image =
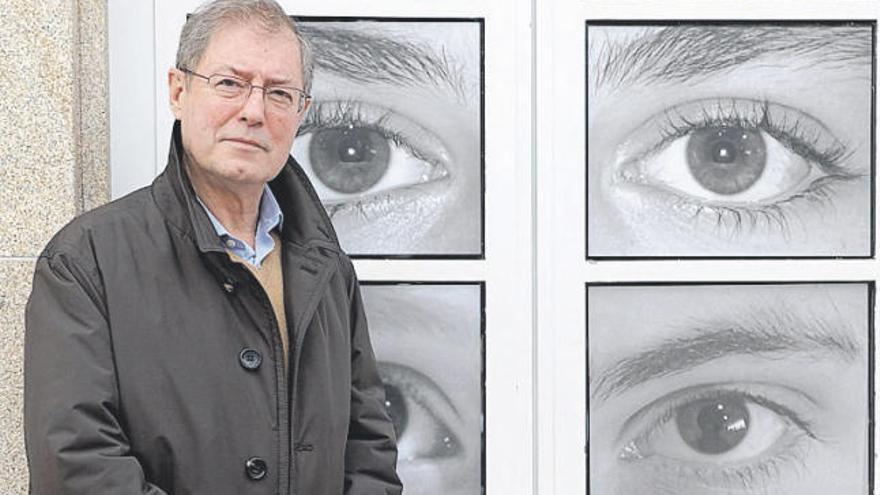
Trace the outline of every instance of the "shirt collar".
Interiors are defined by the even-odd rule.
[[[275,228],[282,229],[283,215],[278,202],[268,185],[264,185],[255,235],[255,245],[253,249],[241,240],[231,235],[228,231],[206,206],[197,195],[197,200],[204,210],[225,247],[229,251],[255,266],[259,266],[262,261],[274,247],[274,241],[269,233]]]

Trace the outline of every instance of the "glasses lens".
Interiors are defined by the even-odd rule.
[[[266,89],[266,96],[270,103],[280,109],[287,110],[295,106],[295,104],[299,97],[299,93],[282,87],[270,87]]]
[[[247,81],[242,80],[229,76],[216,75],[209,78],[209,84],[218,95],[230,98],[239,96],[245,92],[249,84]]]

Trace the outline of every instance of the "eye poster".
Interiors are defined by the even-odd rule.
[[[362,292],[375,354],[385,387],[387,410],[395,427],[398,443],[398,472],[408,495],[478,495],[483,493],[483,320],[482,285],[473,283],[409,284],[368,282],[362,284]]]
[[[482,39],[482,20],[416,20],[300,17],[302,34],[314,45],[315,65],[312,106],[303,121],[291,152],[311,180],[336,229],[343,248],[354,257],[479,257],[483,256]]]
[[[587,172],[587,255],[591,258],[736,257],[808,258],[873,257],[873,124],[874,22],[720,22],[586,21]]]
[[[589,493],[597,495],[612,493],[692,494],[723,493],[775,495],[863,495],[869,493],[870,433],[873,342],[870,332],[870,314],[873,310],[873,283],[782,283],[722,285],[620,284],[591,284],[587,289]]]

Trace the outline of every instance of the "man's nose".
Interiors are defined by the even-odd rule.
[[[247,121],[250,125],[261,123],[265,117],[265,88],[258,86],[252,86],[249,93],[245,99],[240,113],[243,120]]]

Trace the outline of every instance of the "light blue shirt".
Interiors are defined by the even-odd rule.
[[[264,188],[261,200],[258,220],[255,235],[255,248],[253,249],[244,242],[233,236],[229,232],[202,202],[200,198],[199,201],[211,221],[216,232],[220,238],[226,249],[254,266],[259,267],[261,263],[274,247],[274,241],[270,233],[276,227],[280,228],[283,220],[283,215],[276,199],[267,184]]]

